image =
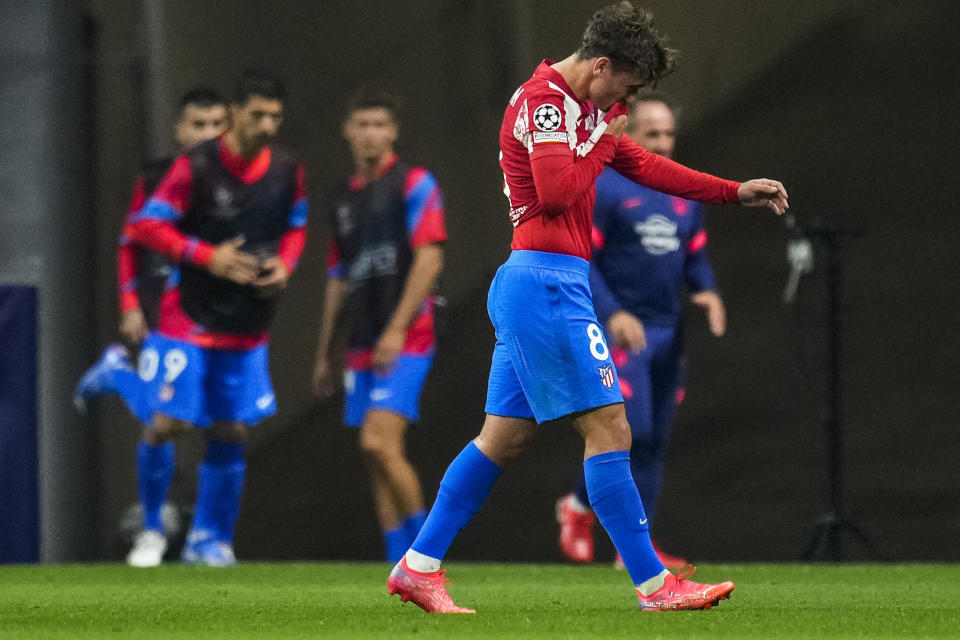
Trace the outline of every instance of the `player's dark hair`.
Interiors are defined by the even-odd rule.
[[[271,73],[261,69],[247,69],[242,72],[236,81],[232,98],[232,104],[244,105],[254,96],[282,102],[286,102],[286,90],[281,81]]]
[[[390,114],[395,123],[399,123],[399,118],[400,104],[398,99],[394,96],[384,91],[363,89],[354,94],[348,101],[345,113],[346,117],[348,117],[358,110],[381,108],[386,109]]]
[[[645,85],[654,86],[659,79],[664,77],[675,69],[679,52],[669,47],[667,37],[653,28],[653,15],[644,9],[635,7],[629,2],[623,1],[601,8],[589,20],[577,52],[580,59],[603,57],[609,58],[615,71],[637,73],[643,78]]]
[[[216,106],[226,106],[226,100],[216,91],[207,87],[194,87],[182,95],[178,104],[181,114],[187,106],[191,105],[203,108],[208,108]]]

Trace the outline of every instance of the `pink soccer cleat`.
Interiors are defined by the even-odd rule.
[[[687,580],[695,571],[695,567],[689,567],[677,576],[671,574],[666,576],[664,586],[646,597],[638,591],[638,607],[643,611],[687,610],[710,609],[713,605],[718,605],[720,600],[729,599],[731,593],[734,589],[734,585],[730,580],[717,584],[702,584]]]
[[[557,520],[560,525],[559,546],[562,552],[573,562],[584,563],[592,562],[594,558],[594,525],[595,517],[593,513],[580,511],[574,508],[570,503],[574,498],[573,494],[568,494],[559,499],[556,504],[556,514]]]
[[[456,606],[444,585],[450,581],[445,578],[445,570],[429,573],[416,572],[408,567],[405,558],[401,558],[390,573],[387,582],[388,590],[390,595],[401,595],[401,602],[412,602],[428,613],[467,614],[475,614],[475,610]]]

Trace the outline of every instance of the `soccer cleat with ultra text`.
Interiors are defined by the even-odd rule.
[[[569,494],[560,498],[556,504],[556,514],[557,520],[560,525],[559,546],[562,552],[573,562],[585,563],[592,562],[594,557],[594,527],[595,517],[592,511],[579,511],[572,506],[572,502],[575,498],[573,494]]]
[[[638,607],[643,611],[688,610],[709,609],[713,606],[718,605],[720,600],[729,599],[731,593],[734,589],[734,585],[730,580],[717,584],[705,584],[693,582],[687,579],[695,572],[695,567],[689,567],[676,576],[670,574],[666,576],[663,587],[647,596],[642,595],[638,589]]]
[[[414,571],[408,567],[405,558],[401,558],[390,573],[387,582],[389,595],[401,595],[401,602],[412,602],[427,612],[432,613],[463,614],[474,614],[475,610],[460,607],[455,604],[446,589],[445,584],[450,581],[445,578],[445,570],[428,573],[423,573]]]

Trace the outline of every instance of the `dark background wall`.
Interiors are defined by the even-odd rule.
[[[443,345],[423,399],[423,422],[409,438],[428,495],[433,496],[445,466],[480,426],[492,337],[483,302],[489,278],[508,252],[510,232],[497,163],[496,135],[505,102],[542,56],[559,59],[573,50],[594,5],[570,0],[515,2],[209,2],[171,1],[118,10],[115,3],[92,1],[91,11],[98,26],[97,209],[98,266],[92,295],[101,311],[90,353],[115,335],[114,247],[133,175],[145,151],[162,152],[142,128],[169,129],[176,95],[199,82],[229,90],[231,77],[247,65],[272,68],[288,82],[291,96],[283,139],[300,150],[307,164],[313,210],[307,253],[281,307],[271,353],[280,414],[257,429],[250,451],[249,476],[236,540],[240,558],[378,558],[379,539],[353,433],[339,426],[339,406],[317,406],[308,388],[323,285],[323,192],[351,166],[338,130],[343,103],[358,85],[382,86],[405,102],[401,154],[432,169],[445,189],[450,237],[444,285],[452,302],[449,338]],[[956,160],[956,57],[952,27],[960,16],[952,3],[716,2],[647,2],[684,56],[680,71],[661,85],[684,106],[679,160],[732,179],[765,176],[783,179],[801,220],[864,225],[869,232],[846,251],[847,366],[845,370],[848,501],[851,514],[887,556],[898,559],[959,559],[954,540],[960,532],[960,466],[950,461],[960,442],[956,335],[960,306],[953,256],[960,233],[951,205]],[[826,306],[822,253],[792,308],[778,299],[787,272],[783,224],[770,214],[729,207],[709,211],[710,250],[730,315],[728,336],[714,341],[697,313],[689,316],[690,389],[675,428],[655,534],[667,545],[695,559],[790,560],[798,557],[827,504],[823,426]],[[571,487],[582,449],[570,425],[544,426],[535,447],[500,481],[486,507],[453,546],[452,558],[560,560],[554,545],[553,500]],[[96,536],[100,557],[121,557],[115,529],[121,512],[135,500],[134,423],[111,403],[88,425],[100,445],[96,477],[102,494]],[[191,499],[198,445],[188,441],[181,446],[174,498]],[[159,85],[169,93],[166,104],[153,98]]]

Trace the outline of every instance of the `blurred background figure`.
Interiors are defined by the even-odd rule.
[[[350,104],[342,129],[353,156],[354,173],[343,183],[329,207],[331,214],[327,280],[313,381],[314,391],[321,399],[333,395],[335,372],[330,360],[334,332],[341,319],[351,324],[343,376],[345,396],[344,424],[360,428],[359,444],[368,470],[387,560],[397,562],[418,534],[425,518],[424,500],[419,477],[406,455],[405,436],[410,424],[418,421],[420,396],[436,350],[433,289],[442,268],[446,235],[442,195],[432,174],[423,168],[408,165],[398,158],[393,148],[398,136],[397,103],[388,94],[362,94]]]
[[[593,224],[590,282],[595,310],[605,329],[618,375],[632,437],[629,463],[648,518],[653,524],[656,503],[660,493],[669,428],[684,394],[684,364],[682,312],[687,293],[694,304],[703,308],[712,334],[720,338],[726,331],[726,315],[705,250],[707,239],[699,203],[660,193],[606,169],[598,179]],[[648,91],[631,102],[626,134],[650,151],[672,159],[676,140],[676,115],[665,95]],[[561,551],[573,562],[591,562],[594,557],[594,517],[582,472],[574,491],[557,501],[556,512],[560,528],[559,543]],[[664,552],[654,541],[660,561],[668,568],[681,569],[687,561]]]
[[[120,307],[119,334],[122,343],[110,343],[99,360],[81,377],[74,394],[74,403],[81,412],[86,413],[89,401],[104,394],[118,393],[134,417],[144,425],[143,438],[138,445],[138,467],[140,508],[129,512],[137,518],[133,547],[127,556],[127,563],[133,566],[146,567],[159,565],[168,549],[163,533],[165,520],[168,524],[179,521],[171,506],[166,506],[166,517],[161,515],[166,493],[174,471],[173,446],[154,449],[149,444],[151,427],[150,386],[143,382],[133,364],[146,337],[157,328],[160,298],[171,272],[169,260],[164,256],[131,241],[130,230],[131,221],[155,190],[174,160],[172,156],[146,163],[135,183],[133,196],[120,238],[117,260],[117,277]],[[227,102],[212,89],[197,87],[186,92],[179,101],[179,116],[172,132],[179,156],[198,144],[221,135],[228,127]],[[161,493],[148,490],[152,482],[165,486]],[[131,529],[130,517],[124,519],[124,531]]]
[[[198,145],[174,161],[158,188],[130,226],[132,240],[168,257],[176,266],[162,299],[158,331],[148,337],[140,354],[140,376],[152,389],[153,426],[145,431],[138,457],[143,501],[160,505],[169,485],[173,438],[197,426],[206,430],[207,449],[199,470],[197,496],[193,520],[181,557],[185,562],[213,566],[234,566],[233,537],[246,470],[245,449],[248,428],[277,411],[268,369],[269,328],[278,299],[298,261],[304,245],[307,211],[303,168],[286,149],[272,143],[282,122],[286,92],[281,82],[265,71],[246,71],[238,78],[230,106],[231,128],[222,136]],[[163,530],[153,521],[149,530],[159,546],[164,544]]]

